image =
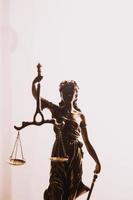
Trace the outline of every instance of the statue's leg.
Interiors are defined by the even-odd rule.
[[[65,168],[64,163],[52,163],[51,167],[49,185],[48,189],[44,192],[44,200],[67,200],[66,196],[65,198],[66,188],[66,172]]]

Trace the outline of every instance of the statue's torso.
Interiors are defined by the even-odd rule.
[[[80,129],[81,117],[81,112],[74,110],[73,112],[69,113],[63,110],[65,109],[59,107],[57,108],[56,109],[54,113],[53,111],[53,116],[52,116],[54,119],[55,117],[58,122],[64,122],[64,126],[61,129],[61,133],[63,138],[72,139],[77,139],[80,135],[81,127]],[[58,128],[54,127],[54,132],[58,134]]]

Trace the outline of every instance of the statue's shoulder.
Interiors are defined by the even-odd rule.
[[[86,121],[85,116],[82,112],[80,116],[81,118],[80,127],[82,128],[86,127]]]

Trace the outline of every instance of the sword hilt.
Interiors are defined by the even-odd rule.
[[[94,184],[98,176],[96,173],[94,173],[93,178],[89,192],[87,199],[88,200],[89,200],[94,186]]]

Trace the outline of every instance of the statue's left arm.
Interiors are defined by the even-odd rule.
[[[93,172],[98,173],[100,173],[101,167],[101,165],[98,157],[95,150],[94,149],[89,140],[87,131],[85,119],[84,115],[81,115],[81,122],[80,124],[82,137],[88,152],[94,160],[96,163],[95,171]]]

